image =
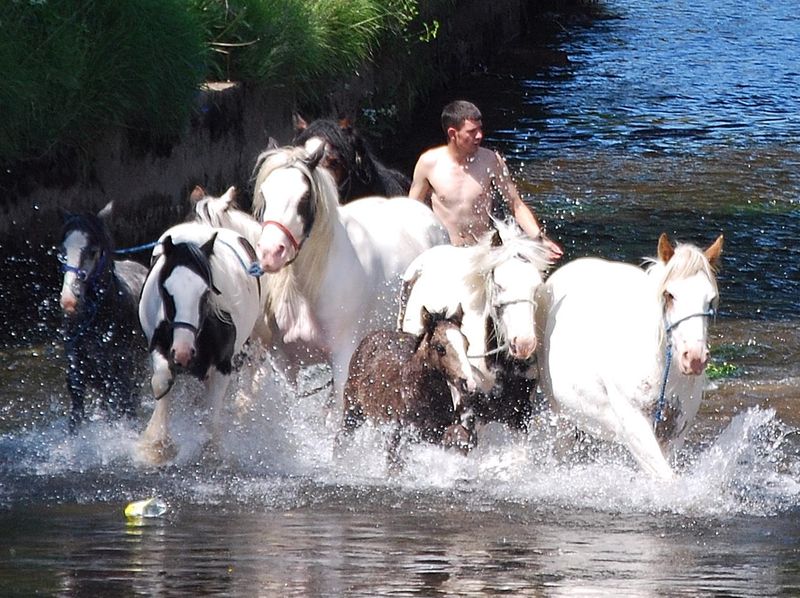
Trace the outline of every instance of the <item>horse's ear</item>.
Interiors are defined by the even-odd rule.
[[[223,195],[221,199],[223,199],[228,207],[238,207],[237,198],[237,190],[235,186],[230,186]]]
[[[720,262],[723,246],[724,237],[721,233],[719,236],[711,246],[706,249],[704,253],[710,264],[716,271]]]
[[[501,236],[499,230],[495,230],[493,236],[492,234],[491,243],[491,247],[499,247],[503,245],[502,237]]]
[[[189,200],[193,206],[203,199],[207,195],[203,187],[199,185],[196,185],[190,194]]]
[[[171,252],[174,246],[173,241],[171,235],[169,235],[163,239],[161,243],[162,249],[162,254],[166,256]]]
[[[352,120],[348,117],[342,117],[338,119],[338,124],[341,129],[347,131],[352,130],[353,126]]]
[[[464,311],[461,303],[459,303],[455,312],[449,319],[458,326],[461,327],[463,322]]]
[[[293,126],[296,132],[301,132],[305,130],[308,126],[308,124],[304,118],[298,113],[294,112],[292,115]]]
[[[659,260],[664,263],[668,262],[674,254],[674,247],[670,241],[666,233],[662,233],[659,238],[658,245],[657,255]]]
[[[422,306],[421,311],[421,322],[422,326],[423,334],[430,332],[433,328],[434,322],[434,318],[430,311],[424,306]]]
[[[213,252],[213,247],[218,233],[214,232],[209,240],[204,243],[200,248],[202,252],[206,257],[210,257]]]
[[[268,139],[266,150],[275,150],[280,148],[279,144],[276,139],[270,136]]]
[[[107,221],[111,219],[113,212],[113,200],[110,200],[97,214],[98,218],[99,218],[103,221]]]
[[[316,149],[312,152],[304,162],[310,171],[313,171],[318,165],[323,157],[325,153],[325,143],[320,143]]]

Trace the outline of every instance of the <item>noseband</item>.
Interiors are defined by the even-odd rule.
[[[262,223],[262,231],[266,226],[271,225],[275,226],[287,237],[296,253],[298,252],[303,243],[305,239],[299,242],[298,241],[290,230],[286,226],[279,222],[274,220],[267,220]]]

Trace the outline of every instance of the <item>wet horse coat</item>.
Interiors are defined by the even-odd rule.
[[[84,406],[87,387],[96,388],[102,395],[102,406],[116,415],[134,416],[139,404],[140,382],[145,370],[146,344],[137,321],[137,302],[147,271],[145,267],[133,261],[114,259],[113,241],[105,222],[101,217],[90,214],[65,214],[59,257],[64,275],[59,303],[64,313],[62,332],[67,367],[66,372],[67,385],[71,395],[70,428],[73,432],[84,417]]]
[[[538,241],[530,239],[513,223],[495,222],[496,231],[488,233],[476,245],[463,247],[445,246],[432,248],[414,260],[403,276],[405,282],[397,327],[412,334],[419,334],[421,323],[418,315],[422,306],[432,311],[452,311],[456,305],[463,305],[464,321],[462,328],[470,343],[470,362],[479,374],[479,396],[473,397],[463,417],[477,416],[482,421],[501,421],[517,428],[525,428],[532,409],[531,396],[535,388],[535,370],[532,363],[537,340],[534,318],[534,291],[542,282],[548,265],[546,248]]]
[[[335,396],[341,399],[351,355],[362,338],[371,330],[390,327],[394,318],[401,274],[412,260],[424,250],[449,241],[447,233],[431,210],[420,202],[407,198],[364,198],[341,207],[331,174],[319,165],[322,149],[310,155],[304,149],[291,147],[268,151],[260,156],[256,168],[252,210],[263,226],[257,249],[261,267],[266,272],[272,310],[283,342],[290,343],[301,341],[324,353],[332,366]]]
[[[423,440],[436,443],[457,444],[461,449],[468,443],[469,431],[455,424],[455,407],[452,398],[453,391],[459,394],[473,392],[475,383],[467,357],[468,343],[460,329],[463,312],[459,309],[449,318],[439,314],[431,314],[423,308],[421,316],[423,331],[419,336],[392,330],[375,330],[364,338],[351,359],[348,378],[344,392],[344,408],[343,431],[348,436],[366,418],[381,422],[392,422],[396,427],[390,450],[390,458],[396,462],[396,451],[401,429],[412,429]]]
[[[672,245],[664,234],[658,242],[658,255],[646,271],[633,265],[593,258],[581,258],[559,268],[537,292],[537,323],[542,335],[538,361],[543,391],[557,409],[584,430],[603,439],[622,443],[647,473],[667,480],[674,476],[664,454],[679,448],[698,410],[705,385],[704,371],[709,358],[708,339],[708,318],[716,312],[718,297],[715,271],[722,249],[722,235],[704,252],[689,244]]]
[[[141,438],[142,458],[152,462],[163,462],[175,453],[167,430],[172,390],[176,374],[188,373],[206,384],[206,399],[212,410],[211,440],[216,440],[224,397],[233,368],[233,360],[242,350],[264,312],[266,295],[259,279],[249,274],[248,266],[254,256],[254,251],[247,240],[231,230],[214,228],[201,223],[185,223],[170,228],[162,236],[143,290],[139,306],[140,322],[150,344],[153,374],[151,382],[154,395],[158,400],[155,410]]]

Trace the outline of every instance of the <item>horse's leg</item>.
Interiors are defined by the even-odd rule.
[[[140,436],[138,448],[140,458],[144,461],[151,464],[162,464],[176,456],[176,451],[168,433],[168,424],[171,402],[171,391],[173,379],[167,360],[157,352],[154,351],[151,355],[154,373],[151,379],[154,393],[157,398],[155,408],[146,428]]]
[[[80,360],[75,354],[74,349],[67,348],[67,369],[66,382],[71,398],[71,403],[69,421],[69,429],[70,433],[75,434],[79,425],[83,420],[85,416],[84,406],[86,389],[83,375]]]
[[[618,420],[616,432],[617,436],[621,442],[630,452],[644,470],[651,475],[667,480],[673,480],[675,475],[663,454],[648,418],[623,395],[614,393],[617,395],[610,397],[612,409]]]
[[[230,376],[222,373],[212,366],[211,371],[204,382],[206,389],[207,405],[210,412],[210,424],[209,431],[211,438],[211,446],[214,451],[219,447],[221,436],[220,424],[223,408],[224,399],[230,380]]]

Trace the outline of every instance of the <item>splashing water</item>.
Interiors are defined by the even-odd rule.
[[[690,516],[767,516],[797,508],[800,503],[800,467],[796,430],[779,420],[773,410],[754,407],[735,415],[716,438],[705,438],[705,447],[686,447],[677,458],[679,476],[667,485],[643,475],[626,453],[618,447],[599,444],[565,448],[563,423],[548,415],[540,416],[527,437],[494,424],[481,428],[479,446],[467,456],[425,444],[405,444],[403,468],[398,472],[388,470],[385,449],[388,430],[366,422],[336,454],[333,449],[342,414],[329,404],[328,389],[303,397],[268,365],[240,371],[222,419],[226,426],[218,449],[209,451],[204,409],[191,401],[200,384],[186,384],[177,390],[171,434],[179,451],[172,465],[157,470],[139,465],[137,459],[138,424],[91,421],[76,436],[67,435],[65,418],[58,418],[49,425],[0,435],[1,474],[8,481],[0,492],[0,506],[7,507],[24,500],[45,503],[105,501],[156,494],[198,504],[282,505],[295,507],[311,500],[324,502],[344,491],[373,488],[402,493],[449,493],[465,507],[497,502],[610,512],[641,513],[662,512]],[[301,385],[319,386],[330,373],[323,368],[309,373]]]

